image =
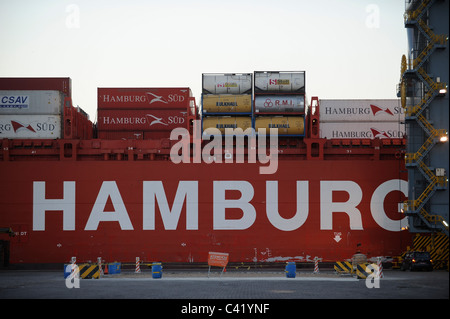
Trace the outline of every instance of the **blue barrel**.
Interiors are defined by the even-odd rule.
[[[162,276],[162,267],[161,263],[153,263],[152,266],[152,277],[155,278],[161,278]]]
[[[70,264],[64,264],[64,276],[65,280],[68,276],[70,276],[72,269],[72,265]]]
[[[111,263],[107,265],[108,267],[108,273],[111,274],[120,274],[121,272],[121,263],[115,262],[116,263]]]
[[[285,273],[286,271],[286,277],[289,278],[295,278],[296,276],[296,266],[295,262],[288,262],[286,266]]]

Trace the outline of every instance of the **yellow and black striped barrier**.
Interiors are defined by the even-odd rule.
[[[431,258],[433,261],[433,269],[448,269],[449,261],[449,238],[444,234],[438,233],[436,234],[425,234],[427,235],[417,234],[413,239],[413,244],[414,250],[422,251],[426,251],[430,252]]]
[[[353,263],[345,261],[341,262],[339,261],[334,264],[334,270],[339,273],[349,273],[349,274],[353,273],[353,269],[352,264]]]
[[[358,264],[356,270],[357,279],[365,279],[369,276],[372,275],[372,277],[374,277],[378,276],[378,268],[377,264],[374,264],[364,263],[362,264]]]
[[[100,277],[100,270],[98,265],[96,264],[80,264],[79,266],[78,264],[78,269],[80,278],[85,279],[90,279],[94,278],[95,279],[99,279]]]

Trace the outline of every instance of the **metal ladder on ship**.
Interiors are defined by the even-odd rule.
[[[407,153],[405,156],[405,163],[406,167],[416,167],[429,183],[418,199],[405,201],[403,207],[405,214],[419,216],[426,226],[430,229],[441,231],[448,236],[449,232],[448,222],[440,215],[431,215],[423,208],[436,191],[446,189],[448,185],[448,176],[438,176],[425,164],[424,159],[436,143],[441,142],[448,141],[448,132],[444,129],[435,129],[422,113],[436,97],[440,95],[441,90],[447,90],[447,84],[434,81],[426,72],[423,65],[429,58],[436,49],[445,48],[447,44],[448,39],[446,35],[436,35],[428,26],[422,18],[424,14],[434,2],[434,0],[424,0],[419,5],[415,11],[405,11],[405,24],[414,25],[427,39],[428,43],[415,59],[409,61],[407,70],[406,56],[402,55],[401,72],[402,77],[401,88],[401,102],[402,106],[405,110],[406,119],[416,120],[423,130],[429,136],[422,146],[414,153]],[[413,74],[423,83],[427,90],[425,95],[417,105],[406,106],[406,83],[405,78],[408,73]]]

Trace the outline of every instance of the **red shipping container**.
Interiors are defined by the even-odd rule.
[[[190,88],[98,88],[98,109],[163,109],[188,109],[191,103],[192,92],[191,92]]]
[[[188,128],[187,110],[172,110],[174,109],[164,110],[159,109],[157,110],[123,110],[110,110],[98,109],[98,121],[97,126],[99,131],[170,131],[176,128],[181,127]]]
[[[124,139],[128,140],[129,139],[133,139],[142,140],[144,137],[144,133],[141,131],[99,131],[98,134],[98,138],[100,139],[117,140]]]
[[[63,92],[67,96],[71,96],[71,78],[0,78],[0,90],[43,90],[58,91]]]
[[[153,140],[170,139],[170,131],[98,131],[98,139],[113,140]]]

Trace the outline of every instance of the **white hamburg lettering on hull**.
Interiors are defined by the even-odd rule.
[[[177,230],[183,206],[186,206],[186,230],[198,230],[198,204],[199,194],[198,181],[180,181],[172,205],[168,202],[162,181],[143,181],[143,230],[155,230],[156,205],[158,205],[165,230]],[[257,216],[255,208],[250,202],[254,195],[254,187],[249,181],[213,181],[213,230],[242,230],[250,228],[254,223]],[[363,230],[361,211],[356,207],[362,202],[363,192],[360,186],[354,181],[320,181],[320,230],[333,230],[333,214],[347,214],[349,218],[350,229]],[[76,193],[76,181],[63,181],[63,199],[46,199],[45,181],[34,181],[33,186],[33,231],[45,231],[45,216],[48,211],[63,212],[63,231],[75,231]],[[118,222],[122,230],[134,230],[133,226],[118,187],[115,181],[104,181],[99,191],[84,229],[88,231],[95,231],[101,222]],[[296,212],[294,216],[288,219],[281,217],[278,211],[278,181],[266,181],[266,217],[274,227],[282,231],[292,231],[300,228],[307,219],[309,211],[309,181],[297,181],[296,206]],[[388,217],[384,209],[384,203],[387,195],[395,190],[407,195],[407,182],[399,179],[392,179],[383,183],[376,188],[371,197],[370,204],[371,215],[376,223],[382,228],[389,231],[400,231],[407,223],[407,216],[397,221]],[[242,210],[242,218],[226,219],[226,208],[238,209]],[[333,202],[333,192],[347,192],[349,197],[346,202]],[[225,193],[231,190],[238,191],[242,194],[239,199],[226,199]],[[109,197],[113,205],[115,211],[104,211]]]
[[[122,230],[133,230],[133,227],[118,188],[116,182],[112,181],[103,182],[96,200],[93,207],[85,228],[85,230],[97,230],[99,223],[105,221],[118,221]],[[114,207],[115,211],[111,212],[106,212],[104,211],[108,198],[111,198],[111,201]]]
[[[363,194],[361,189],[358,184],[352,181],[320,181],[321,206],[320,213],[321,217],[320,222],[322,230],[332,230],[332,214],[343,212],[349,216],[350,224],[350,229],[359,230],[363,230],[361,215],[361,212],[355,207],[361,203]],[[349,198],[347,202],[332,202],[332,196],[334,191],[343,191],[349,193]]]
[[[143,230],[155,230],[155,212],[156,200],[160,210],[163,223],[166,230],[176,230],[181,213],[184,201],[186,200],[186,230],[198,230],[198,181],[180,181],[178,187],[172,208],[170,209],[164,189],[162,181],[143,181]]]

